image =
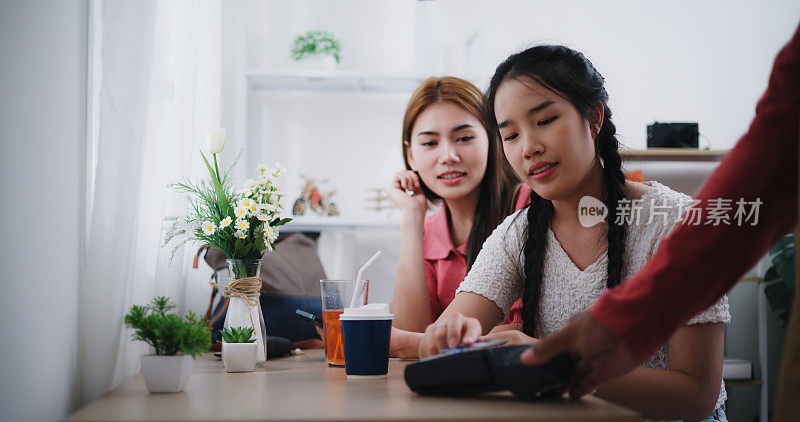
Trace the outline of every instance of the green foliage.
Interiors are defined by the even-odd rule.
[[[340,63],[341,56],[341,45],[332,32],[326,31],[309,31],[304,34],[298,35],[295,39],[292,54],[294,60],[298,61],[308,57],[321,56],[333,56],[337,63]]]
[[[213,154],[215,166],[213,169],[201,150],[201,156],[211,176],[212,183],[214,187],[214,191],[216,195],[220,213],[223,218],[229,216],[233,219],[235,217],[229,201],[224,190],[217,166],[216,159],[216,154]]]
[[[144,341],[153,346],[157,355],[168,356],[175,355],[179,352],[190,355],[195,359],[210,349],[211,337],[204,318],[199,318],[190,310],[187,315],[183,318],[175,314],[168,314],[175,306],[168,297],[160,296],[153,299],[151,304],[143,306],[134,305],[124,319],[125,326],[135,329],[133,339]]]
[[[253,331],[253,327],[231,327],[229,328],[224,328],[221,333],[224,341],[228,343],[252,343],[256,341],[256,339],[252,338]]]
[[[765,287],[764,292],[767,300],[773,312],[777,314],[777,318],[785,329],[788,321],[792,297],[794,296],[795,280],[795,249],[794,234],[790,234],[777,242],[770,250],[768,255],[771,261],[771,265],[766,272],[764,278]]]
[[[169,186],[186,195],[190,207],[184,216],[170,216],[165,218],[166,228],[162,246],[173,245],[170,255],[170,262],[179,248],[190,242],[217,247],[228,259],[260,259],[265,250],[272,250],[279,235],[278,226],[287,224],[291,219],[278,217],[282,209],[280,202],[283,194],[278,187],[278,177],[286,170],[277,163],[273,169],[262,165],[257,166],[258,180],[247,180],[241,189],[235,190],[230,181],[230,168],[223,175],[218,168],[216,154],[213,154],[213,165],[203,154],[203,159],[208,169],[210,177],[197,183],[187,180]],[[230,166],[234,168],[242,153],[241,149]]]
[[[188,242],[193,240],[199,243],[207,243],[219,249],[228,257],[234,257],[234,232],[232,228],[225,230],[219,230],[211,235],[207,235],[199,228],[204,221],[211,220],[218,222],[229,216],[234,218],[230,203],[239,199],[230,179],[229,172],[236,164],[241,156],[243,150],[239,150],[230,168],[221,176],[208,166],[212,181],[202,180],[198,183],[187,180],[169,185],[173,189],[186,194],[189,204],[189,210],[184,218],[178,217],[167,217],[166,222],[170,224],[164,236],[164,247],[175,238],[181,239],[173,246],[170,255],[170,262],[178,249]],[[204,155],[203,160],[209,165]]]

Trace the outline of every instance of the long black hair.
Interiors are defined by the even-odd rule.
[[[603,120],[595,137],[595,158],[602,168],[604,202],[609,210],[606,237],[608,245],[608,272],[607,285],[610,289],[621,282],[626,225],[614,224],[618,212],[617,207],[619,201],[625,199],[624,184],[625,180],[618,151],[619,143],[616,137],[616,128],[611,119],[612,113],[608,106],[608,95],[605,89],[603,77],[583,54],[567,47],[556,45],[539,45],[512,55],[498,66],[491,80],[484,109],[488,128],[496,139],[500,139],[494,108],[494,103],[497,91],[502,82],[509,79],[529,78],[552,92],[569,101],[588,122],[597,122],[600,118],[594,111],[599,102],[604,107]],[[527,211],[528,226],[526,230],[526,239],[522,253],[524,261],[523,330],[527,335],[534,335],[535,321],[539,302],[544,260],[547,243],[547,233],[554,210],[552,202],[532,191],[530,205]]]

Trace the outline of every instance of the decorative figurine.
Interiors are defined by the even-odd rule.
[[[294,203],[292,209],[293,215],[304,215],[307,205],[313,211],[319,215],[338,216],[339,212],[335,203],[330,200],[335,195],[336,191],[322,192],[317,188],[317,183],[326,183],[327,179],[314,179],[309,177],[301,176],[305,180],[305,184],[302,190],[301,195]]]

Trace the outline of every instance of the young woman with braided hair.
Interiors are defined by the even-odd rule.
[[[661,238],[672,231],[691,199],[657,183],[642,184],[625,180],[603,77],[581,53],[562,46],[542,45],[511,56],[498,67],[488,89],[485,111],[488,128],[518,176],[532,189],[530,206],[506,218],[489,236],[451,304],[427,330],[420,345],[420,357],[430,356],[449,346],[474,343],[478,338],[508,338],[510,343],[531,343],[558,330],[573,314],[589,308],[600,295],[636,272],[654,252]],[[648,418],[724,420],[725,389],[722,380],[723,324],[730,319],[726,297],[687,323],[646,364],[625,376],[600,385],[597,395],[640,412]],[[523,330],[487,334],[489,329],[504,318],[516,298],[523,297],[522,316]],[[587,203],[605,204],[606,217],[590,223],[579,211]]]
[[[396,174],[386,191],[401,213],[400,231],[401,239],[397,280],[391,306],[395,315],[390,353],[393,357],[416,358],[423,331],[449,304],[488,235],[509,214],[527,204],[530,190],[526,185],[520,186],[499,145],[490,141],[483,111],[484,95],[475,85],[463,79],[445,76],[428,78],[412,94],[403,117],[402,150],[406,169]],[[521,301],[511,310],[508,322],[497,327],[496,331],[519,327]],[[426,217],[429,204],[438,204],[440,209]]]

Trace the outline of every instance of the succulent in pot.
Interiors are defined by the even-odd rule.
[[[256,339],[252,337],[254,331],[252,327],[230,327],[223,329],[221,333],[223,338],[222,347],[222,357],[225,368],[227,372],[253,372],[256,363],[257,353],[257,348]]]

